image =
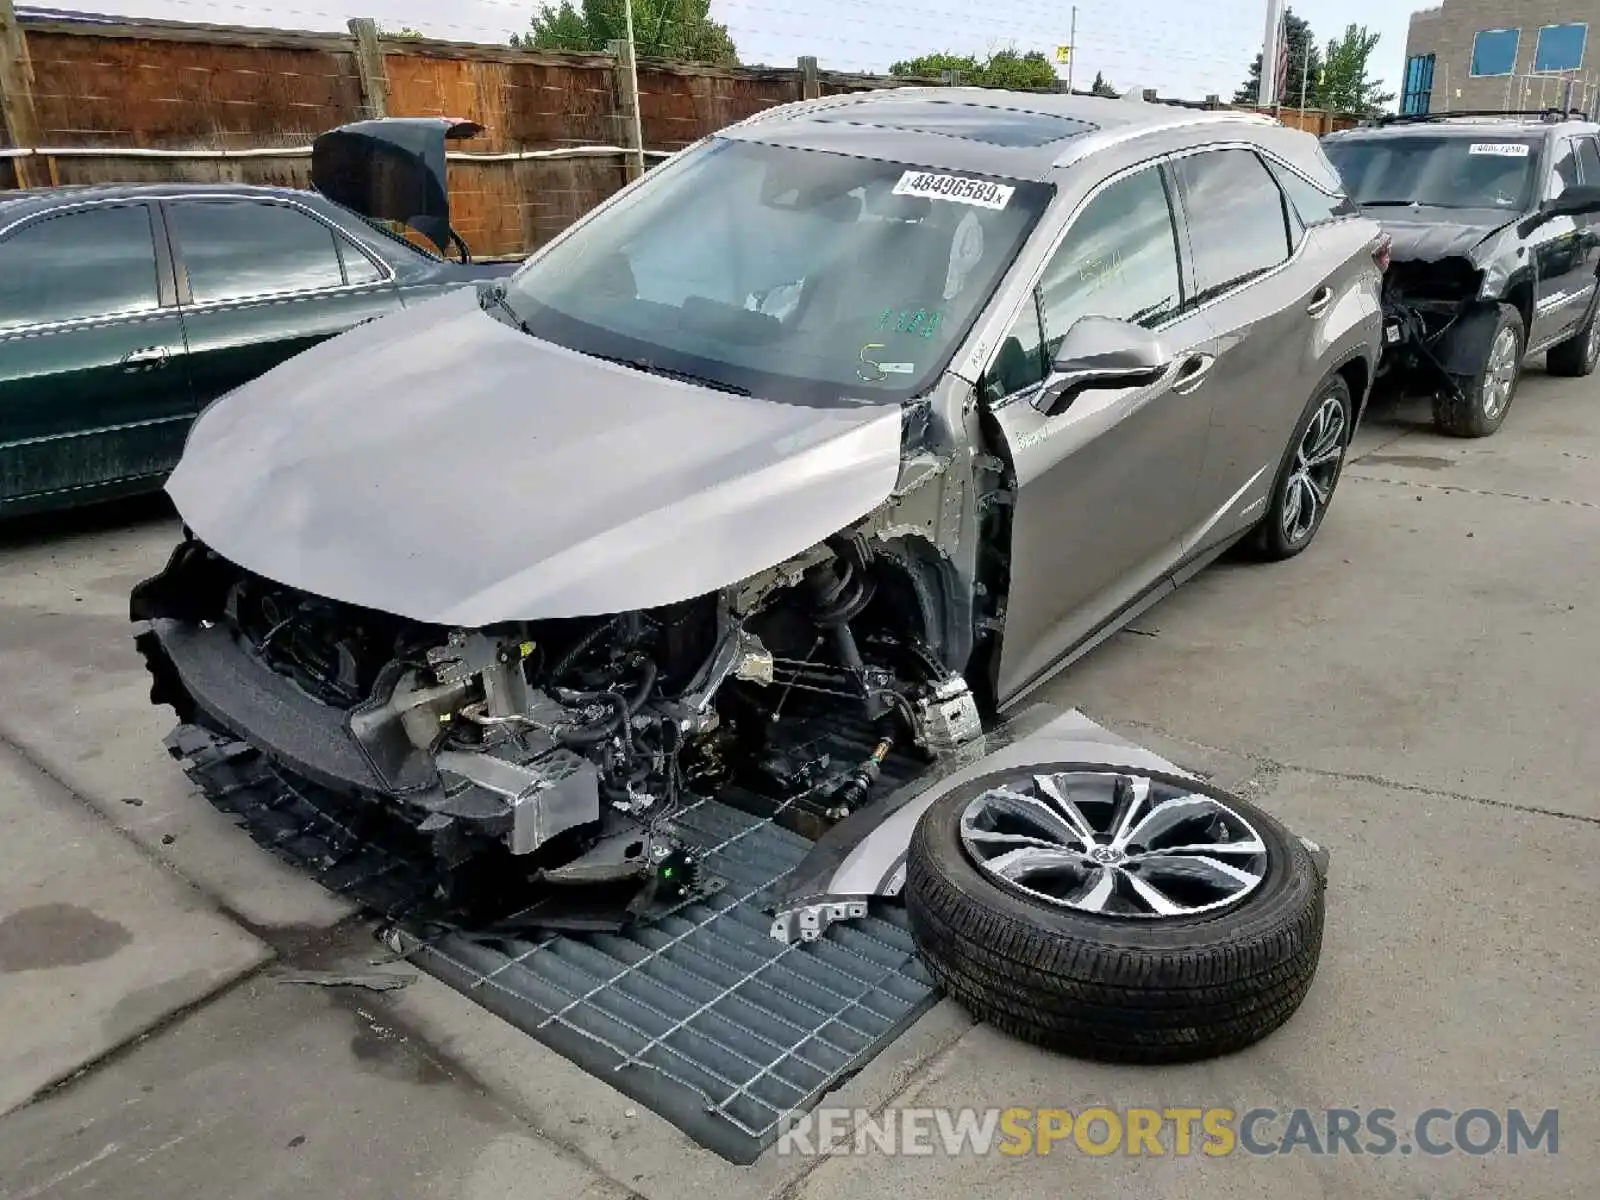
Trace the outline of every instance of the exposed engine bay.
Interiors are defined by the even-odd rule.
[[[1380,375],[1400,380],[1413,380],[1433,390],[1459,387],[1449,365],[1451,343],[1475,304],[1483,284],[1484,272],[1465,257],[1450,257],[1439,261],[1395,260],[1385,270],[1383,301],[1386,350],[1380,364]]]
[[[451,871],[492,853],[538,885],[622,886],[629,915],[692,899],[706,882],[671,831],[672,817],[699,800],[732,792],[812,837],[866,804],[888,758],[928,762],[982,734],[978,697],[948,660],[970,658],[970,644],[949,646],[942,600],[926,566],[895,541],[858,528],[728,589],[665,607],[601,617],[522,622],[475,630],[438,627],[306,594],[239,569],[190,536],[163,572],[134,592],[133,617],[153,624],[138,641],[156,680],[152,700],[173,705],[182,721],[237,734],[286,771],[401,814]]]

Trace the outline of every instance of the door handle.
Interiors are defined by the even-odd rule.
[[[1181,367],[1171,389],[1175,394],[1188,395],[1199,389],[1215,365],[1217,358],[1208,354],[1195,354],[1188,358]]]
[[[1323,287],[1313,297],[1306,310],[1307,314],[1313,317],[1319,317],[1327,311],[1333,302],[1334,294],[1331,288]]]
[[[125,369],[132,370],[158,368],[166,365],[170,358],[170,349],[165,346],[155,346],[135,350],[127,354],[120,360]]]

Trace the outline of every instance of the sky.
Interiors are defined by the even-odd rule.
[[[1047,52],[1071,41],[1072,5],[1039,0],[712,0],[713,17],[728,25],[743,62],[787,65],[811,53],[825,69],[884,72],[893,61],[932,52],[978,53],[1008,47]],[[1073,83],[1085,87],[1099,71],[1118,88],[1147,87],[1174,98],[1199,99],[1215,92],[1227,100],[1244,79],[1265,32],[1266,0],[1079,0]],[[372,16],[385,26],[407,26],[444,39],[503,43],[511,33],[525,29],[538,0],[35,0],[37,4],[117,15],[307,29],[342,29],[348,16]],[[1410,10],[1422,4],[1377,0],[1298,0],[1293,11],[1309,21],[1319,42],[1324,44],[1354,22],[1382,35],[1373,59],[1373,74],[1398,92]]]

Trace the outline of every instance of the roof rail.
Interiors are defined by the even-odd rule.
[[[1571,119],[1589,119],[1589,114],[1583,110],[1573,109],[1548,108],[1540,110],[1462,110],[1433,113],[1407,114],[1385,114],[1372,119],[1368,124],[1378,127],[1412,124],[1435,123],[1458,119],[1487,118],[1518,118],[1553,123]]]

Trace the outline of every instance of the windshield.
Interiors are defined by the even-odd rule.
[[[814,404],[907,399],[932,385],[1002,277],[1052,194],[1048,185],[915,168],[888,162],[720,139],[652,171],[641,186],[523,268],[508,282],[505,306],[531,334],[578,351],[771,399]]]
[[[1540,139],[1499,137],[1485,133],[1481,138],[1467,137],[1430,138],[1407,136],[1378,139],[1333,141],[1325,145],[1326,152],[1340,172],[1350,196],[1360,205],[1409,205],[1469,209],[1521,209],[1529,203]]]

